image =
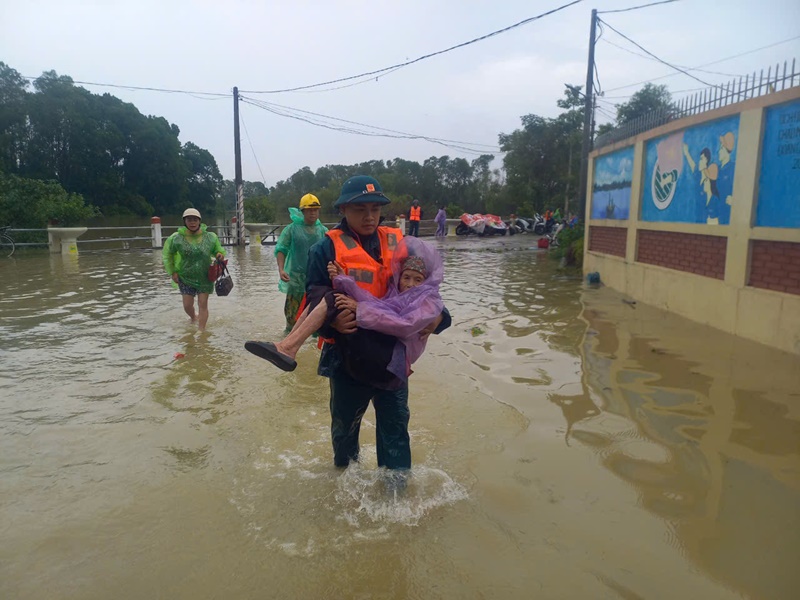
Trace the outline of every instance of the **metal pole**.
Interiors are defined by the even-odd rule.
[[[570,141],[569,146],[568,169],[566,184],[564,212],[563,216],[566,220],[568,218],[569,198],[569,188],[571,176],[572,155],[573,153],[572,143]]]
[[[245,245],[244,211],[243,200],[243,186],[241,156],[239,113],[239,106],[238,87],[233,87],[234,113],[234,144],[235,166],[236,208],[236,214],[237,218],[236,223],[236,245]]]
[[[594,54],[596,38],[597,10],[593,9],[591,15],[590,34],[586,85],[584,92],[585,97],[583,138],[580,173],[578,191],[578,214],[581,221],[585,221],[585,213],[587,192],[588,164],[588,157],[592,144],[591,135],[593,116],[593,86],[594,64]]]

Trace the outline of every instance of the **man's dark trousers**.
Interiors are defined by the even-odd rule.
[[[409,469],[411,465],[411,458],[408,428],[410,413],[408,406],[408,389],[407,382],[398,390],[384,390],[360,383],[341,370],[330,378],[331,395],[330,408],[332,421],[331,430],[335,466],[345,467],[353,460],[359,460],[359,432],[362,418],[372,400],[376,415],[376,441],[378,466],[393,469]]]

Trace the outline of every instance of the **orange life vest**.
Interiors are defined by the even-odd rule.
[[[391,275],[390,268],[392,256],[397,245],[403,235],[401,229],[379,226],[377,232],[379,236],[381,252],[381,263],[372,258],[355,239],[340,229],[327,230],[326,235],[332,240],[335,253],[335,260],[343,266],[347,275],[353,277],[357,285],[378,298],[384,296],[388,290],[389,279]],[[322,347],[323,342],[334,344],[334,339],[319,336],[318,348]]]
[[[421,207],[418,206],[416,207],[411,206],[410,211],[410,215],[409,220],[412,221],[420,221],[421,215]]]
[[[354,238],[348,235],[342,229],[334,229],[327,232],[333,243],[336,259],[345,269],[347,275],[353,277],[358,286],[379,298],[386,294],[391,273],[390,268],[392,255],[398,243],[403,236],[399,229],[380,226],[377,230],[379,236],[382,262],[380,263],[371,257]]]

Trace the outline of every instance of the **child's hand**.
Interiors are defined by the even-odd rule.
[[[358,312],[357,311],[357,301],[350,297],[343,294],[336,294],[335,306],[339,309],[346,309],[350,310],[354,313]]]
[[[336,261],[332,261],[328,263],[327,268],[329,276],[332,279],[339,275],[344,275],[345,273],[344,268]]]

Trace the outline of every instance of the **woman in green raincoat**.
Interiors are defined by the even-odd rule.
[[[200,331],[205,329],[209,314],[208,309],[208,298],[214,287],[214,282],[208,280],[208,269],[215,258],[221,260],[225,257],[225,252],[216,234],[207,230],[207,226],[201,223],[201,215],[196,209],[190,208],[184,211],[183,216],[184,226],[180,228],[167,239],[163,248],[162,255],[165,268],[182,295],[183,308],[192,321],[198,321]],[[196,315],[194,301],[196,295],[199,310]]]
[[[287,295],[284,309],[287,333],[293,328],[305,293],[308,256],[310,247],[323,238],[327,229],[318,219],[321,205],[319,199],[312,194],[306,194],[300,200],[299,209],[290,206],[289,210],[292,223],[282,230],[276,246],[275,253],[280,277],[279,290]]]

